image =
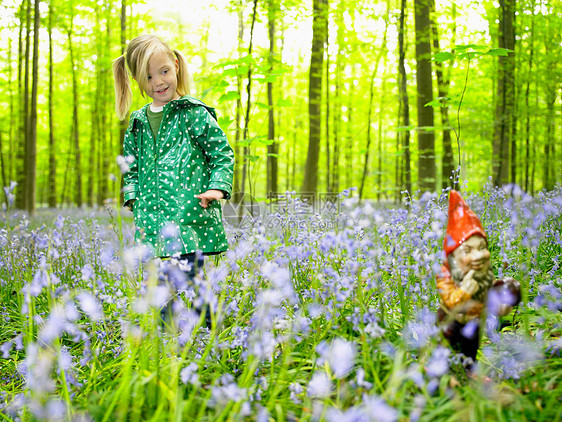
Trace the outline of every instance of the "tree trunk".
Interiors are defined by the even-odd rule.
[[[363,168],[361,180],[358,195],[359,193],[359,200],[363,199],[363,194],[366,180],[368,172],[369,158],[370,154],[371,136],[371,131],[372,115],[374,95],[374,81],[377,74],[378,68],[378,59],[375,62],[375,68],[371,75],[370,82],[369,107],[368,105],[367,122],[366,145],[365,152]],[[383,41],[383,46],[385,45]]]
[[[554,135],[555,131],[555,123],[556,121],[554,104],[556,99],[556,87],[549,86],[551,87],[547,87],[547,93],[546,97],[547,106],[546,121],[545,123],[547,131],[544,146],[543,180],[543,185],[545,189],[552,190],[555,184],[553,167],[553,163],[555,160],[555,139]]]
[[[270,143],[267,147],[267,195],[273,194],[275,198],[278,194],[278,144],[275,138],[275,123],[274,116],[273,93],[273,82],[267,82],[268,108],[268,138]],[[273,70],[275,58],[275,29],[277,6],[274,0],[269,0],[268,7],[268,22],[269,44],[269,56],[270,70]]]
[[[22,96],[21,102],[22,106],[21,115],[21,136],[17,150],[18,166],[16,183],[20,186],[19,195],[16,195],[16,208],[23,209],[27,209],[28,185],[26,175],[27,171],[26,156],[27,144],[29,137],[29,59],[30,43],[31,21],[31,5],[30,0],[23,0],[20,11],[21,21],[20,23],[22,27],[25,19],[25,47],[22,33],[20,39],[20,54],[21,60],[18,68],[19,90]],[[23,80],[21,78],[23,73]]]
[[[103,38],[101,37],[101,23],[100,25],[101,6],[96,3],[95,10],[95,22],[94,33],[100,34],[96,44],[96,59],[94,64],[95,68],[95,95],[91,105],[91,117],[89,151],[87,189],[86,199],[89,206],[93,207],[96,202],[95,191],[95,178],[97,170],[101,170],[101,163],[96,159],[101,158],[101,154],[97,154],[100,142],[99,136],[100,130],[100,118],[99,114],[100,102],[103,96],[101,63],[103,59]]]
[[[125,51],[127,38],[127,0],[121,0],[120,27],[120,39],[121,51],[122,55]],[[127,112],[127,116],[119,124],[119,134],[120,146],[119,150],[121,155],[124,153],[123,146],[123,142],[128,124],[129,119]],[[119,202],[121,205],[124,201],[124,193],[121,188],[119,196]],[[124,186],[123,175],[121,175],[121,182],[120,186]],[[103,139],[106,139],[105,134]],[[107,175],[103,176],[107,178]],[[109,27],[109,20],[108,25]],[[109,188],[108,191],[109,194]]]
[[[39,0],[35,0],[34,5],[34,21],[33,30],[34,34],[33,43],[32,76],[32,81],[31,104],[29,117],[28,136],[26,140],[25,165],[26,189],[26,208],[29,215],[33,215],[35,211],[36,197],[35,199],[36,187],[36,155],[37,133],[37,106],[38,84],[39,37],[40,17]]]
[[[346,141],[343,148],[345,152],[346,163],[345,167],[346,171],[346,184],[345,188],[350,188],[356,186],[353,179],[355,166],[353,160],[355,150],[353,131],[354,101],[354,93],[355,85],[351,82],[348,98],[347,110],[346,135]],[[339,164],[338,167],[338,176],[335,180],[335,187],[333,192],[338,193],[340,192],[339,177]],[[355,80],[355,73],[356,69],[354,65],[351,69],[351,80]],[[352,195],[352,191],[350,191],[349,195]]]
[[[382,190],[383,192],[382,177],[383,172],[382,165],[384,152],[383,143],[383,122],[384,100],[385,96],[383,94],[386,90],[387,77],[386,72],[384,73],[381,89],[381,94],[379,100],[378,132],[378,152],[377,179],[377,201],[381,202]],[[386,70],[387,56],[384,56],[383,66]]]
[[[101,206],[105,201],[113,196],[109,190],[109,168],[112,155],[115,150],[112,146],[115,132],[112,130],[108,130],[112,125],[112,121],[113,111],[104,105],[113,100],[113,82],[111,72],[111,62],[107,60],[101,63],[100,98],[96,101],[98,111],[97,130],[98,147],[97,150],[98,156],[97,160],[98,168],[98,181],[97,204]],[[112,30],[111,23],[113,19],[112,8],[111,4],[106,6],[105,15],[106,34],[104,42],[104,48],[103,57],[110,57],[111,53]],[[121,137],[117,140],[121,144],[123,139]],[[123,147],[119,145],[119,150]]]
[[[240,142],[242,138],[242,133],[241,122],[243,110],[242,103],[242,95],[243,85],[242,76],[237,72],[237,87],[238,97],[236,101],[236,124],[234,149],[236,160],[234,170],[233,193],[232,197],[234,202],[237,203],[241,202],[243,187],[241,184],[242,176],[242,168],[240,164],[241,151]],[[242,56],[243,47],[244,27],[243,5],[242,0],[239,0],[238,9],[238,44],[239,60]]]
[[[16,148],[17,142],[15,141],[17,130],[16,115],[16,111],[13,88],[15,84],[12,66],[10,64],[8,71],[8,76],[9,86],[8,90],[9,100],[10,119],[8,137],[8,150],[7,179],[9,181],[14,180],[14,165],[16,154]],[[12,64],[12,40],[11,37],[8,41],[8,62]]]
[[[529,52],[528,69],[525,93],[525,151],[524,174],[524,191],[529,192],[530,185],[529,176],[531,163],[530,150],[530,139],[531,135],[530,126],[531,128],[529,102],[530,92],[530,85],[533,73],[534,40],[535,32],[534,33],[535,19],[535,3],[533,0],[532,5],[532,14],[529,41],[530,44],[528,48]]]
[[[249,129],[251,106],[251,97],[252,75],[252,67],[250,62],[248,68],[246,91],[247,93],[247,101],[245,113],[244,125],[243,140],[247,142],[249,138]],[[242,197],[244,196],[247,174],[248,176],[248,164],[249,146],[246,144],[243,149],[243,158],[242,181]],[[257,8],[258,0],[254,0],[251,26],[250,31],[250,36],[248,52],[248,56],[251,57],[252,53],[254,29],[257,16]],[[249,184],[250,190],[250,196],[252,192],[251,183]]]
[[[302,188],[302,193],[316,193],[318,181],[318,164],[321,133],[321,115],[322,77],[324,50],[324,42],[327,29],[327,20],[328,0],[313,0],[313,34],[309,75],[309,139],[307,156],[303,183]]]
[[[442,135],[442,160],[441,165],[442,173],[441,188],[445,189],[448,187],[454,188],[454,174],[455,166],[451,138],[451,130],[449,122],[448,110],[450,109],[445,101],[440,108],[441,124],[443,128]],[[436,62],[435,68],[438,90],[438,95],[441,99],[445,99],[448,95],[449,91],[449,77],[445,78],[443,71],[443,62]],[[431,0],[432,17],[431,21],[433,48],[433,54],[440,53],[438,26],[434,18],[435,12],[435,0]],[[452,2],[453,14],[453,19],[455,18],[456,3]]]
[[[77,66],[74,46],[72,41],[73,31],[73,23],[74,15],[71,13],[69,28],[67,32],[72,78],[72,141],[74,145],[74,176],[75,180],[74,202],[78,208],[82,207],[82,179],[81,156],[79,137],[78,94],[79,90],[78,83]]]
[[[405,44],[404,46],[405,26],[406,0],[401,0],[401,9],[399,21],[399,31],[398,35],[399,53],[398,69],[399,73],[400,109],[402,114],[401,119],[401,125],[404,130],[397,135],[398,141],[402,141],[400,146],[402,150],[402,158],[401,163],[397,164],[397,200],[401,199],[400,191],[403,189],[412,194],[411,180],[410,147],[410,133],[409,100],[407,90],[407,77],[405,67]]]
[[[326,188],[327,192],[330,192],[332,188],[332,160],[333,162],[330,138],[331,138],[330,125],[331,109],[330,86],[330,57],[329,52],[326,52],[325,75],[326,73],[326,84],[325,93],[326,97],[325,102],[326,106],[325,117],[326,149]],[[326,30],[324,45],[328,45],[329,39],[329,29]],[[336,92],[336,99],[338,94]]]
[[[52,36],[53,14],[53,6],[52,2],[49,2],[48,29],[49,51],[49,97],[48,104],[49,126],[49,163],[48,186],[48,206],[51,208],[56,208],[57,201],[56,196],[56,149],[54,131],[54,112],[53,99],[54,95],[53,82],[53,47]]]
[[[2,182],[1,182],[3,187],[9,186],[11,184],[7,181],[6,172],[6,168],[4,160],[3,148],[2,137],[2,133],[0,130],[0,163]],[[4,197],[6,208],[7,210],[9,206],[9,202],[8,198],[7,193],[3,188],[2,190],[4,193]]]
[[[377,75],[380,61],[383,55],[386,57],[387,50],[386,46],[387,40],[389,8],[389,2],[387,2],[387,8],[385,18],[385,28],[382,42],[382,46],[375,60],[375,65],[370,78],[370,84],[369,103],[367,117],[367,126],[366,145],[362,175],[359,190],[359,198],[363,199],[365,183],[368,172],[368,167],[370,155],[371,135],[371,129],[373,118],[372,114],[373,110],[374,95],[375,91],[374,86],[375,79]],[[379,156],[379,166],[377,174],[378,176],[378,183],[377,196],[380,201],[380,174],[381,170],[380,165],[380,161],[381,147],[380,143],[382,140],[380,135],[382,110],[382,99],[384,96],[384,84],[386,80],[385,75],[383,78],[383,89],[381,89],[381,106],[379,112],[379,144],[378,148]]]
[[[499,56],[498,61],[498,68],[496,100],[496,109],[494,131],[493,153],[492,164],[494,182],[497,186],[505,184],[509,181],[509,156],[510,138],[512,134],[512,117],[514,110],[514,98],[513,94],[514,86],[514,56],[512,51],[506,56]],[[513,28],[514,12],[514,0],[499,0],[500,7],[499,26],[499,47],[513,50],[514,44],[514,32]]]
[[[432,101],[433,96],[432,87],[431,53],[430,38],[430,13],[429,0],[415,0],[415,22],[416,44],[416,73],[417,95],[417,111],[418,117],[417,121],[418,145],[418,186],[422,193],[426,191],[435,191],[435,173],[434,130],[434,121],[433,108],[425,105]]]
[[[340,146],[344,142],[340,142],[342,130],[341,131],[342,113],[342,70],[343,66],[342,59],[342,52],[346,47],[344,29],[343,15],[344,11],[342,2],[339,2],[337,9],[338,16],[337,19],[337,26],[336,41],[337,45],[336,56],[336,65],[335,86],[333,102],[333,151],[332,156],[331,185],[328,191],[334,194],[340,193],[340,155],[344,152]],[[327,71],[326,77],[327,93],[329,88],[329,74]],[[328,38],[329,26],[326,30],[326,49],[328,45]],[[349,163],[347,163],[346,172],[349,170]],[[328,130],[325,136],[329,136]],[[347,187],[351,187],[346,181]]]

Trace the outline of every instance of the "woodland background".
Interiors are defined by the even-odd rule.
[[[562,72],[558,64],[561,60],[562,3],[539,0],[464,1],[406,0],[221,0],[205,2],[187,1],[172,5],[165,1],[22,0],[1,2],[0,49],[0,152],[3,186],[16,180],[16,206],[32,213],[36,207],[96,206],[115,196],[120,181],[116,160],[122,149],[122,137],[126,124],[115,117],[111,64],[132,37],[146,32],[160,35],[189,59],[194,79],[194,95],[215,107],[237,155],[234,192],[265,198],[276,191],[336,192],[356,186],[356,195],[381,201],[399,201],[403,191],[438,191],[459,177],[467,189],[478,190],[490,179],[496,186],[514,182],[530,193],[553,188],[562,178],[561,156]],[[135,91],[135,108],[148,102]]]

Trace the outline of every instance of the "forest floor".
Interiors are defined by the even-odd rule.
[[[521,283],[524,301],[505,318],[488,315],[482,329],[482,339],[475,376],[467,377],[458,356],[444,342],[434,320],[439,301],[434,279],[443,259],[442,241],[447,222],[447,195],[427,195],[404,206],[381,206],[344,197],[315,209],[293,197],[238,220],[231,210],[225,210],[230,247],[226,254],[207,258],[204,275],[188,284],[177,261],[151,259],[148,249],[134,244],[131,213],[118,214],[111,207],[101,211],[71,209],[40,211],[31,219],[13,210],[0,228],[0,420],[131,420],[220,421],[224,420],[433,421],[554,421],[561,420],[562,333],[562,190],[557,190],[530,197],[515,189],[488,189],[464,199],[481,218],[487,233],[496,277],[511,276]],[[205,304],[211,308],[210,327],[195,309]],[[172,318],[161,320],[161,308],[172,300]]]

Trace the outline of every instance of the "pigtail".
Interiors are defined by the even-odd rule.
[[[191,95],[191,81],[190,75],[188,71],[188,67],[187,62],[184,56],[177,50],[173,50],[176,57],[178,63],[177,78],[177,86],[176,90],[179,95]]]
[[[126,60],[124,55],[122,55],[113,62],[113,73],[115,82],[114,87],[115,91],[116,111],[119,120],[124,120],[129,110],[132,103],[132,93],[129,78],[126,67]]]

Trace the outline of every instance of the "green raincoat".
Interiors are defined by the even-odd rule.
[[[124,202],[135,200],[133,208],[136,229],[135,241],[150,245],[154,250],[154,255],[161,257],[194,252],[200,250],[208,254],[225,251],[228,247],[223,225],[221,207],[219,201],[212,201],[205,210],[195,196],[210,189],[223,190],[226,200],[231,196],[234,159],[234,155],[224,133],[218,125],[214,109],[189,95],[165,104],[161,124],[156,140],[152,134],[146,112],[148,105],[132,113],[124,141],[124,157],[132,156],[134,160],[124,175]]]

